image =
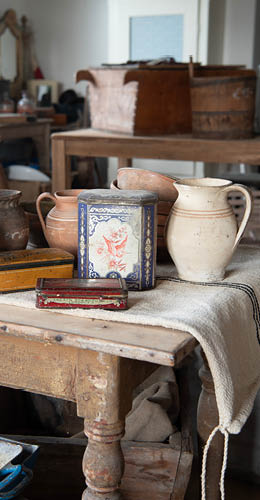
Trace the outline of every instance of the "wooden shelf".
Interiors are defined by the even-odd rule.
[[[80,129],[75,131],[57,133],[52,135],[53,190],[70,188],[70,156],[116,157],[120,159],[120,166],[126,166],[130,158],[158,159],[188,161],[198,161],[210,163],[242,163],[254,165],[260,165],[260,135],[251,139],[233,140],[196,139],[189,135],[159,136],[132,136],[123,134],[86,129]]]

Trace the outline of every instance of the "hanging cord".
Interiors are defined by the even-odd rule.
[[[228,453],[229,435],[229,434],[226,429],[222,429],[221,431],[224,435],[224,450],[222,466],[221,473],[220,484],[221,500],[224,500],[225,498],[225,487],[224,482],[225,478],[225,474],[227,466]]]
[[[228,456],[228,448],[229,434],[227,430],[220,425],[217,425],[212,431],[209,436],[203,451],[202,467],[201,482],[201,500],[206,500],[206,465],[208,452],[212,441],[218,431],[222,432],[224,435],[224,448],[222,466],[221,470],[220,483],[221,500],[225,500],[225,489],[224,482]]]

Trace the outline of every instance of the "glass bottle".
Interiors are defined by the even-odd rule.
[[[13,100],[10,98],[8,92],[5,91],[1,97],[0,102],[0,113],[14,113],[15,108],[15,104]]]
[[[33,102],[28,96],[26,90],[22,91],[22,96],[20,100],[18,101],[17,106],[17,113],[29,115],[33,115],[35,112],[35,106]]]

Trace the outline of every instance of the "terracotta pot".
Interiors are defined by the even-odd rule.
[[[0,251],[16,250],[25,249],[28,241],[29,233],[29,225],[25,214],[23,208],[19,205],[19,201],[22,194],[21,191],[4,189],[5,190],[0,190]]]
[[[36,202],[22,202],[21,205],[25,212],[25,214],[28,220],[29,226],[29,238],[27,248],[31,249],[36,248],[43,248],[48,247],[48,243],[44,235],[42,228],[41,223],[38,216],[36,208]],[[48,213],[55,204],[51,201],[41,201],[41,210],[44,220]]]
[[[170,201],[175,201],[178,195],[178,193],[174,186],[177,179],[173,177],[164,175],[150,170],[141,169],[129,167],[119,169],[117,173],[117,185],[119,189],[123,189],[138,190],[142,189],[155,192],[158,194],[159,200]]]
[[[36,207],[44,235],[50,247],[62,249],[71,253],[77,258],[78,240],[78,203],[77,196],[84,190],[80,189],[72,189],[55,192],[53,196],[53,194],[46,192],[39,195],[36,201]],[[55,205],[50,211],[46,217],[46,220],[44,221],[41,210],[41,200],[45,199],[47,198],[53,201]]]

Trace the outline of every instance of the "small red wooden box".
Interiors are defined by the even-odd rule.
[[[36,307],[44,309],[57,308],[65,309],[84,308],[93,308],[118,310],[127,308],[128,291],[126,285],[125,280],[121,278],[66,279],[61,279],[49,278],[51,279],[38,278],[36,286]]]

